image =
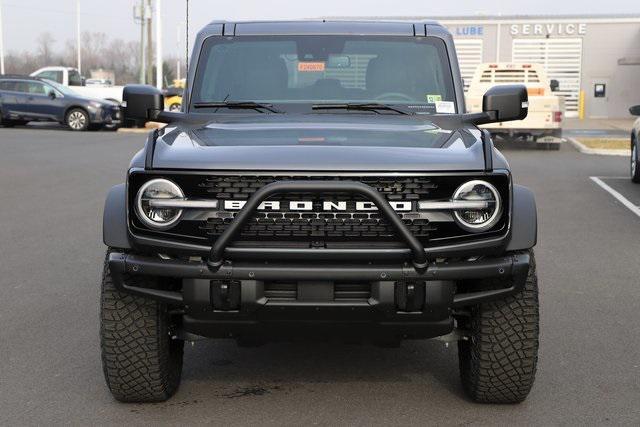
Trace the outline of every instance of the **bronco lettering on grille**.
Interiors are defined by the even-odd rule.
[[[282,211],[281,207],[286,207],[288,211],[314,211],[314,203],[311,201],[292,201],[288,202],[272,201],[265,201],[259,205],[258,210],[267,211]],[[335,211],[347,211],[349,205],[354,206],[353,210],[358,211],[377,211],[378,209],[374,203],[366,201],[352,202],[341,201],[335,202],[325,200],[322,204],[322,211],[330,212]],[[242,200],[224,200],[224,209],[233,211],[242,209],[248,201]],[[406,201],[389,202],[391,206],[395,211],[402,212],[408,212],[412,210],[412,202]]]

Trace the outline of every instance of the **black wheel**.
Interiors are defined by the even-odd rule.
[[[632,140],[632,147],[630,161],[631,178],[632,182],[636,183],[640,183],[640,168],[638,164],[640,160],[640,153],[637,146],[637,141],[634,137]]]
[[[65,122],[70,129],[74,131],[86,131],[91,124],[89,115],[84,109],[76,108],[69,111],[66,117]]]
[[[470,318],[465,325],[470,330],[470,339],[460,342],[458,346],[461,378],[463,387],[470,398],[479,403],[518,403],[524,401],[531,389],[534,381],[538,357],[539,335],[539,305],[537,279],[534,253],[530,251],[531,265],[524,289],[519,293],[501,300],[482,304],[472,308]]]
[[[108,387],[115,398],[123,402],[161,402],[171,397],[177,389],[181,378],[184,341],[171,338],[170,331],[171,319],[166,305],[151,300],[122,293],[114,287],[108,265],[105,260],[101,293],[101,315],[100,338],[103,370]],[[131,276],[126,279],[131,285],[148,286],[153,284],[141,278]]]

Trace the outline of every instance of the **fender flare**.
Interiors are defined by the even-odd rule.
[[[105,203],[103,217],[103,243],[109,247],[121,249],[131,249],[128,230],[127,220],[126,197],[126,184],[120,184],[111,188],[107,196]]]
[[[507,247],[507,251],[517,251],[530,249],[537,244],[537,210],[534,193],[529,189],[519,185],[513,185],[513,192],[512,230],[510,242]]]

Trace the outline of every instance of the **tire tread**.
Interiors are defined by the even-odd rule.
[[[155,301],[119,292],[114,286],[106,260],[102,279],[100,340],[101,344],[103,371],[108,386],[115,399],[124,402],[158,402],[165,401],[174,394],[178,387],[182,370],[183,342],[171,339],[169,335],[169,317],[166,306]],[[126,279],[132,284],[140,286],[140,279],[131,276]]]
[[[534,382],[537,367],[539,340],[539,305],[536,266],[533,251],[531,251],[531,264],[524,289],[518,294],[496,301],[485,303],[473,308],[471,320],[471,339],[459,342],[459,351],[461,378],[465,391],[474,401],[482,403],[518,403],[524,401],[530,392]]]

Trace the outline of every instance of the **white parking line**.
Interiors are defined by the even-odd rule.
[[[640,208],[626,198],[620,193],[608,185],[598,177],[591,177],[589,178],[602,188],[609,193],[617,200],[640,218]]]

